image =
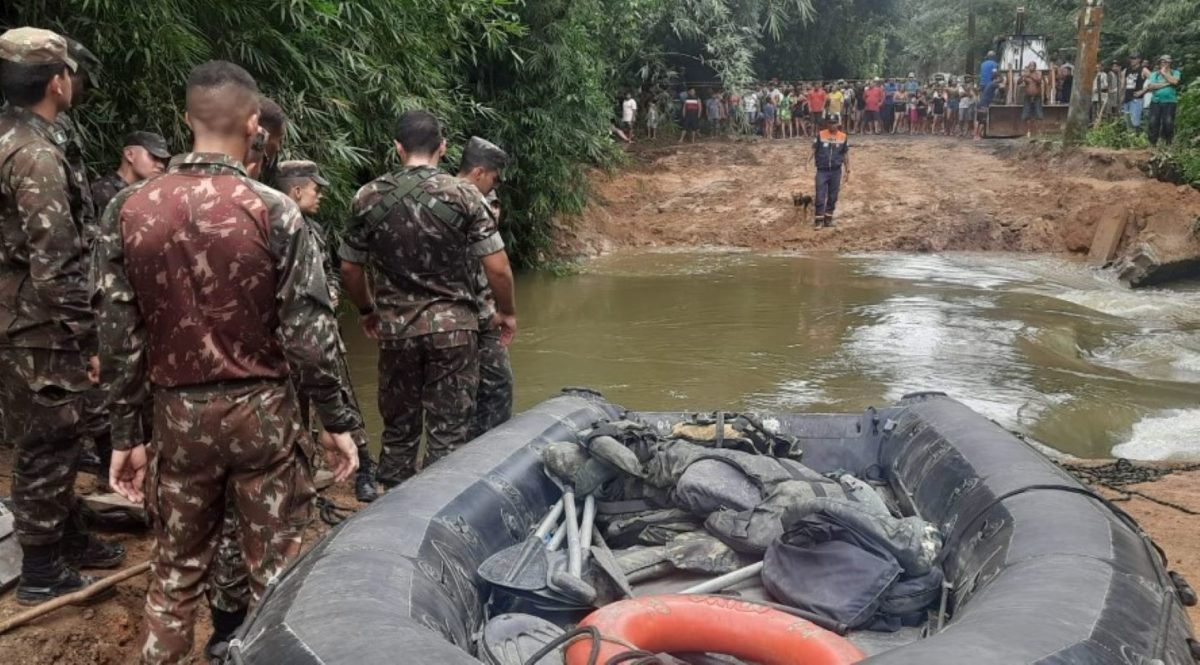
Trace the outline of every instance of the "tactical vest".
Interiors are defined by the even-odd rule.
[[[449,229],[462,234],[459,224],[460,215],[445,202],[429,194],[422,186],[428,180],[440,173],[437,169],[418,169],[399,175],[396,179],[397,186],[383,195],[380,200],[365,213],[365,219],[368,226],[368,238],[385,221],[387,217],[407,199],[411,199],[428,210]]]
[[[814,156],[816,167],[820,170],[837,170],[842,168],[847,147],[847,136],[844,132],[838,131],[834,132],[826,130],[821,130],[814,142]]]

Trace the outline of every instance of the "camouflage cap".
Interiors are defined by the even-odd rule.
[[[502,149],[493,143],[476,136],[469,140],[463,152],[463,162],[486,163],[501,173],[511,162],[510,156]]]
[[[305,178],[309,178],[322,187],[329,186],[330,182],[320,174],[319,167],[315,162],[304,160],[289,160],[279,163],[275,177],[275,181],[293,180]]]
[[[138,146],[145,148],[151,155],[159,159],[168,159],[172,156],[164,137],[154,132],[140,131],[134,131],[126,135],[123,145],[123,147]]]
[[[32,27],[22,27],[9,30],[0,35],[0,59],[16,63],[33,65],[54,64],[65,64],[73,73],[79,66],[70,55],[66,39],[54,32]]]

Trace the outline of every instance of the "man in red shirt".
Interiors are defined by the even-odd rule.
[[[682,131],[680,141],[682,144],[690,132],[691,135],[691,142],[695,143],[698,133],[702,105],[694,89],[689,89],[687,95],[682,107]]]
[[[878,78],[874,79],[865,92],[865,113],[864,124],[868,133],[872,132],[876,134],[880,134],[880,114],[884,98],[884,92]]]
[[[811,120],[814,127],[815,128],[820,126],[820,122],[824,115],[827,98],[827,94],[822,83],[817,83],[816,87],[809,92],[807,99]]]

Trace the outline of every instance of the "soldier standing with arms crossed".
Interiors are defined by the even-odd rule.
[[[361,314],[365,334],[380,341],[379,407],[385,423],[377,479],[389,490],[467,441],[478,381],[478,313],[474,260],[482,261],[498,310],[494,320],[506,345],[517,331],[511,268],[494,219],[479,190],[441,171],[437,166],[446,149],[439,121],[427,111],[409,111],[400,116],[393,136],[403,167],[366,185],[355,196],[340,253],[345,289]],[[424,420],[428,448],[424,465],[417,462]],[[371,289],[364,267],[371,266],[377,280]]]
[[[17,28],[0,35],[0,90],[10,105],[0,116],[0,295],[0,405],[5,439],[16,446],[12,489],[16,532],[24,555],[17,597],[21,604],[37,604],[80,589],[96,581],[70,567],[114,567],[124,559],[124,548],[92,539],[80,530],[74,486],[85,422],[87,393],[98,381],[95,328],[87,291],[84,215],[66,151],[68,137],[54,122],[71,105],[73,94],[71,75],[76,66],[63,36],[35,28]]]
[[[147,634],[141,658],[148,664],[181,662],[190,655],[195,614],[217,546],[228,493],[232,494],[241,546],[255,601],[268,582],[299,554],[301,535],[312,514],[313,489],[310,462],[316,450],[300,424],[289,372],[298,373],[330,437],[322,439],[338,481],[349,477],[358,466],[351,431],[361,426],[361,415],[344,401],[337,368],[337,329],[317,247],[293,200],[248,178],[240,161],[258,130],[257,85],[245,69],[215,60],[196,67],[188,78],[186,122],[194,133],[193,152],[174,157],[166,175],[124,189],[105,212],[98,250],[97,312],[104,379],[109,388],[114,450],[110,480],[118,492],[135,502],[145,499],[156,541],[146,605]],[[155,447],[149,467],[138,413],[153,385]]]
[[[476,392],[475,409],[468,432],[468,441],[511,419],[513,404],[513,374],[507,346],[502,340],[502,331],[491,323],[496,310],[486,271],[481,262],[471,257],[475,270],[475,281],[478,292],[479,322],[478,348],[479,352],[479,384]],[[485,197],[498,224],[500,218],[495,191],[500,175],[510,162],[509,156],[497,146],[479,137],[472,137],[466,146],[457,178],[476,187]]]

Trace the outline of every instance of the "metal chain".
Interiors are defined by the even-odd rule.
[[[1200,511],[1169,501],[1152,496],[1140,490],[1129,488],[1130,485],[1154,482],[1174,473],[1182,473],[1200,470],[1200,463],[1175,466],[1155,466],[1139,465],[1126,459],[1122,458],[1111,462],[1099,465],[1083,465],[1058,461],[1058,465],[1086,484],[1100,486],[1113,491],[1121,495],[1113,501],[1127,501],[1136,496],[1160,505],[1177,510],[1188,515],[1200,515]]]

